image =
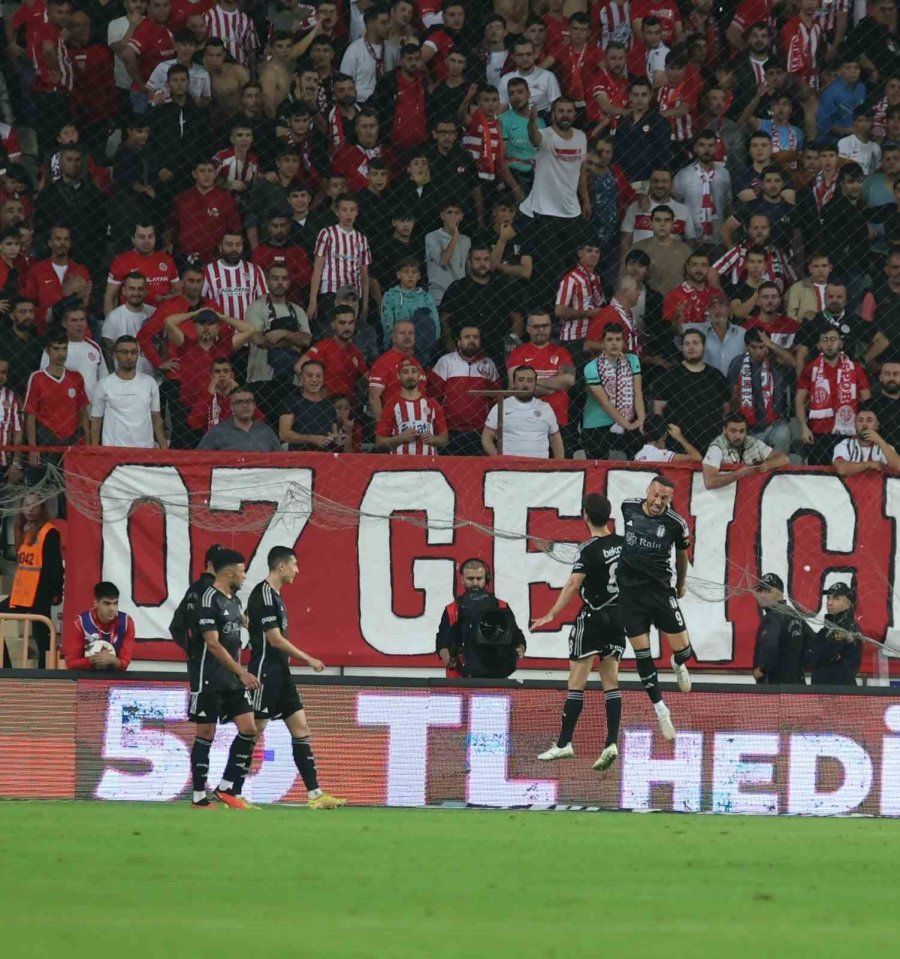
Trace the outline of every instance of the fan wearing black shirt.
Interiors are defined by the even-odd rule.
[[[676,737],[668,707],[664,704],[650,645],[649,631],[653,625],[666,634],[673,652],[671,664],[679,688],[683,693],[691,690],[691,680],[685,664],[693,654],[687,629],[678,602],[684,594],[688,563],[689,529],[684,519],[671,508],[675,484],[666,477],[656,475],[649,485],[645,499],[627,499],[622,504],[625,540],[618,568],[621,616],[625,631],[635,651],[637,669],[642,683],[655,708],[662,736],[670,741]],[[672,588],[671,554],[674,547],[676,586]]]
[[[583,602],[569,637],[570,666],[567,695],[563,711],[561,729],[557,742],[539,756],[540,761],[575,757],[572,739],[584,702],[584,692],[595,658],[599,657],[598,669],[604,694],[607,728],[606,745],[593,768],[607,770],[618,757],[617,740],[621,714],[621,694],[618,688],[618,665],[625,648],[625,637],[618,611],[617,568],[624,541],[622,537],[611,532],[609,525],[611,506],[607,498],[599,494],[587,494],[582,502],[582,518],[592,538],[581,544],[570,576],[551,610],[531,624],[532,631],[551,622],[566,609],[577,593]]]
[[[232,743],[222,780],[213,796],[234,810],[252,808],[234,787],[244,778],[249,770],[256,733],[256,728],[249,690],[257,689],[259,681],[240,664],[242,609],[236,595],[246,578],[243,555],[233,550],[221,548],[212,555],[214,582],[202,592],[196,615],[196,631],[204,642],[201,649],[193,642],[189,657],[189,673],[191,680],[189,719],[197,724],[195,746],[197,741],[212,742],[217,722],[234,721],[238,731]],[[194,808],[210,807],[205,781],[209,753],[206,749],[206,768],[194,764],[195,756],[192,749],[193,803]],[[198,759],[202,757],[202,751],[197,749]]]
[[[277,545],[269,551],[267,558],[269,573],[251,592],[248,603],[248,613],[251,655],[249,670],[260,682],[253,698],[258,733],[262,734],[270,720],[282,719],[291,734],[293,758],[308,793],[309,806],[313,809],[329,809],[343,806],[346,801],[331,795],[320,788],[310,739],[311,735],[304,708],[289,668],[290,656],[302,661],[318,673],[324,669],[324,663],[291,644],[287,638],[288,624],[287,610],[281,594],[282,587],[292,583],[298,574],[296,554],[292,548]]]

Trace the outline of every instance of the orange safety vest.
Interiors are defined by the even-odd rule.
[[[20,608],[33,606],[37,594],[39,582],[43,568],[43,561],[44,543],[49,532],[56,528],[51,522],[47,522],[41,528],[34,543],[30,544],[23,542],[19,548],[17,555],[18,568],[14,578],[9,603],[10,607],[16,607]]]

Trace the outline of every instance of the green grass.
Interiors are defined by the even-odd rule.
[[[900,823],[881,820],[804,820],[712,816],[360,809],[314,812],[298,808],[197,812],[182,804],[0,803],[0,941],[4,956],[55,959],[208,959],[324,959],[328,957],[419,959],[637,956],[648,959],[896,956],[900,921],[894,900]]]

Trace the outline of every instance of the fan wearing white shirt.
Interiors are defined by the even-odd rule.
[[[198,43],[192,32],[185,27],[175,32],[174,39],[176,58],[163,60],[154,68],[147,81],[147,86],[152,92],[151,104],[155,106],[172,101],[168,87],[168,71],[173,65],[178,64],[185,67],[189,74],[189,93],[197,106],[207,106],[211,99],[211,80],[209,72],[201,65],[193,61],[198,48]]]
[[[91,407],[91,444],[97,445],[138,448],[153,448],[155,439],[157,447],[164,450],[167,446],[160,406],[159,388],[154,378],[137,371],[140,350],[136,337],[124,335],[117,338],[113,353],[117,370],[97,385]]]
[[[835,448],[833,455],[833,465],[837,474],[842,477],[850,476],[869,471],[881,472],[885,470],[900,471],[900,455],[878,432],[879,423],[877,414],[871,407],[861,406],[856,415],[856,436],[843,439]]]
[[[365,34],[349,44],[341,60],[340,73],[353,78],[356,84],[358,103],[363,103],[371,97],[378,81],[384,73],[385,41],[390,30],[390,15],[384,7],[376,5],[365,10],[364,16]]]
[[[838,140],[838,151],[841,158],[859,164],[867,176],[877,172],[881,164],[881,146],[872,140],[873,117],[870,107],[860,106],[854,110],[853,133]]]
[[[65,368],[81,374],[88,399],[92,400],[97,383],[109,374],[102,348],[93,340],[87,337],[88,323],[87,314],[81,304],[73,301],[62,311],[62,326],[68,338],[68,349]],[[45,350],[41,357],[40,369],[46,369],[49,365],[49,356]]]
[[[502,76],[499,88],[501,101],[507,109],[509,105],[508,84],[514,78],[523,79],[528,85],[530,93],[530,104],[540,113],[548,112],[556,99],[562,95],[556,75],[549,71],[535,65],[536,52],[533,43],[529,40],[520,40],[513,46],[512,56],[516,66],[516,70]]]
[[[533,367],[523,365],[516,368],[512,377],[512,389],[522,394],[503,398],[503,424],[499,424],[498,405],[493,406],[488,414],[482,433],[482,447],[489,456],[503,455],[545,459],[564,459],[564,447],[556,416],[549,404],[536,398],[537,374]]]
[[[687,462],[702,462],[702,455],[684,436],[679,426],[675,424],[667,424],[662,416],[653,415],[646,418],[643,432],[645,444],[634,456],[634,461],[656,463]],[[669,437],[680,446],[683,452],[678,453],[666,448],[666,444]]]
[[[145,304],[147,292],[147,280],[141,273],[131,272],[125,276],[122,286],[123,304],[107,314],[101,329],[103,348],[107,356],[113,359],[113,345],[122,335],[136,337],[139,330],[150,316],[155,312],[155,308]],[[138,371],[151,376],[154,372],[153,365],[140,355],[138,363]]]

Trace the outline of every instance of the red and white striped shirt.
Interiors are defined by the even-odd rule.
[[[23,421],[21,407],[18,397],[9,387],[3,386],[0,390],[0,446],[13,445],[15,434],[23,432]],[[0,454],[0,466],[6,467],[10,463],[11,454],[3,450]]]
[[[433,399],[426,397],[419,397],[413,400],[404,399],[402,396],[392,403],[385,405],[376,428],[376,435],[384,437],[397,436],[409,430],[413,430],[421,436],[433,436],[448,432],[443,412],[440,407]],[[400,444],[393,448],[392,453],[402,455],[437,455],[437,448],[432,445],[427,445],[418,439]]]
[[[226,49],[240,65],[247,65],[250,52],[258,49],[259,42],[253,22],[247,14],[239,10],[228,11],[217,5],[203,14],[208,37],[221,39]]]
[[[873,112],[873,125],[872,134],[875,139],[879,140],[886,136],[886,116],[888,109],[893,105],[889,103],[885,95],[875,106]]]
[[[329,152],[333,154],[348,141],[347,130],[351,128],[354,121],[344,116],[338,106],[334,106],[329,112],[327,118],[327,132],[329,148]],[[359,107],[354,107],[355,113],[359,113]]]
[[[504,160],[504,143],[499,122],[496,118],[490,120],[480,109],[473,112],[462,141],[462,146],[474,159],[479,178],[494,181]]]
[[[832,36],[836,28],[838,14],[843,13],[849,17],[850,5],[850,0],[822,0],[822,4],[816,13],[816,18],[821,25],[826,36]]]
[[[745,242],[734,247],[713,263],[712,268],[727,282],[734,286],[743,280],[745,262],[749,247]],[[778,248],[771,246],[766,247],[767,266],[762,279],[776,283],[780,290],[784,293],[785,286],[796,279],[796,272]]]
[[[556,305],[562,305],[578,310],[598,310],[606,303],[600,278],[597,273],[589,273],[579,264],[563,276],[559,286],[556,298]],[[590,316],[577,319],[567,320],[561,325],[559,339],[563,342],[585,339],[591,320]]]
[[[210,298],[221,304],[225,315],[242,320],[250,303],[268,293],[266,281],[262,270],[255,264],[242,260],[236,266],[231,266],[218,259],[204,267],[204,280],[202,296]]]
[[[687,102],[685,96],[685,83],[676,86],[666,83],[658,90],[658,105],[660,110],[672,110]],[[692,139],[694,134],[693,104],[690,104],[692,112],[679,116],[666,117],[672,129],[672,140],[676,142],[684,142]]]
[[[362,290],[361,274],[362,268],[370,266],[373,261],[368,241],[365,235],[354,229],[347,231],[337,224],[323,229],[319,232],[314,250],[315,256],[324,257],[324,263],[319,292],[329,294],[335,293],[344,286],[353,286],[361,296]]]
[[[594,33],[599,47],[605,50],[609,42],[614,41],[622,43],[630,48],[632,38],[631,19],[631,7],[630,0],[620,3],[615,0],[609,0],[606,3],[595,5],[592,12],[592,22]]]
[[[781,34],[781,43],[787,62],[787,72],[803,80],[813,89],[818,89],[819,81],[817,58],[818,50],[824,42],[824,31],[821,24],[814,20],[810,26],[805,25],[799,16],[789,21],[783,28]]]
[[[259,172],[259,162],[255,154],[249,151],[244,159],[237,158],[233,146],[219,151],[212,158],[215,165],[217,178],[227,183],[240,182],[251,184]]]

